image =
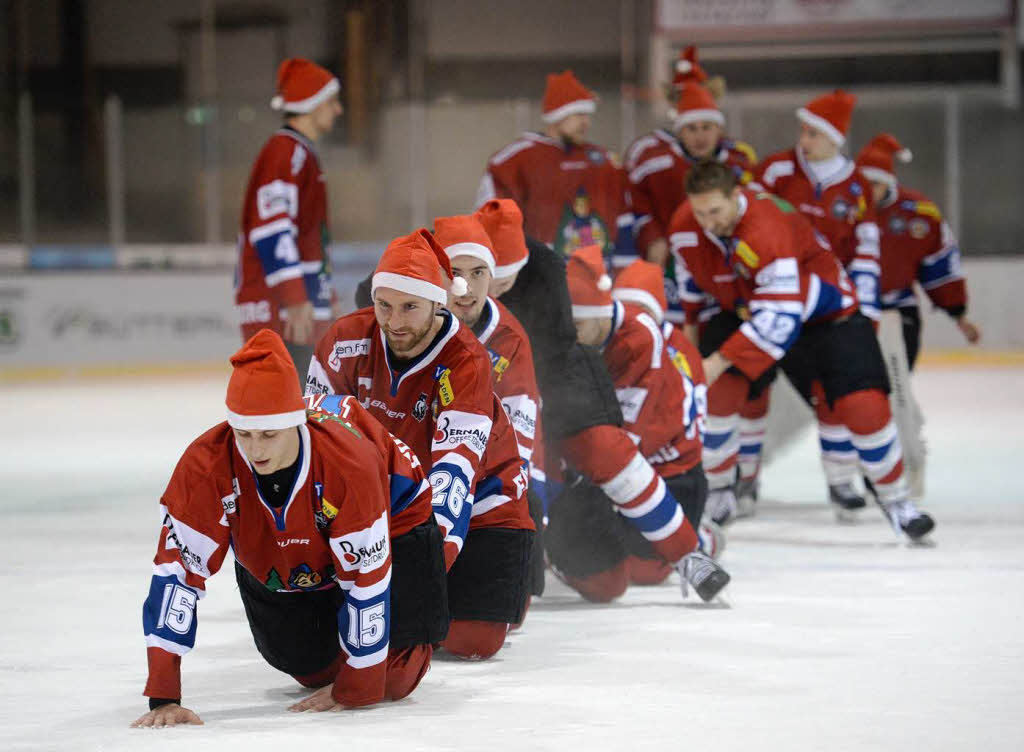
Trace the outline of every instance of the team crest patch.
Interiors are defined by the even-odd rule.
[[[450,377],[451,373],[450,369],[444,368],[437,378],[439,386],[439,394],[441,405],[446,407],[452,404],[455,398],[455,393],[450,382]]]
[[[688,377],[692,379],[693,375],[689,364],[683,352],[670,347],[671,359],[674,365],[677,369]]]
[[[927,220],[916,218],[909,221],[909,232],[912,237],[919,240],[924,238],[929,234],[930,228]]]
[[[906,220],[903,217],[895,215],[890,218],[888,225],[888,231],[892,234],[901,234],[905,232],[907,228]]]
[[[421,393],[413,408],[411,413],[415,420],[421,421],[426,417],[429,407],[428,397],[425,393]]]
[[[289,578],[289,584],[292,588],[302,590],[308,590],[318,588],[323,582],[323,577],[306,563],[303,563],[291,570]]]

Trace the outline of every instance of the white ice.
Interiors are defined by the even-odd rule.
[[[899,544],[877,510],[868,509],[856,526],[838,526],[825,506],[814,435],[807,431],[766,469],[758,517],[734,524],[723,561],[734,577],[726,607],[681,600],[676,583],[633,589],[619,602],[605,606],[587,605],[549,575],[547,592],[495,660],[481,664],[437,660],[420,687],[405,701],[339,714],[289,714],[284,708],[306,692],[262,662],[251,642],[230,569],[213,578],[201,609],[196,650],[183,660],[185,704],[201,714],[206,726],[132,731],[127,725],[145,711],[141,602],[147,591],[157,532],[157,500],[183,447],[222,415],[224,377],[159,382],[5,387],[0,392],[0,511],[3,535],[0,665],[0,749],[49,750],[374,750],[743,750],[1022,750],[1024,745],[1024,498],[1021,483],[1024,372],[1020,370],[934,370],[915,376],[931,448],[926,507],[939,521],[932,549]]]

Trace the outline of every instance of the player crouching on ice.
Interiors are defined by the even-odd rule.
[[[202,723],[197,714],[181,705],[180,658],[194,646],[197,623],[196,605],[205,592],[205,581],[219,570],[230,547],[233,552],[238,586],[256,647],[270,665],[290,675],[303,686],[322,689],[288,709],[295,711],[323,711],[401,699],[413,691],[429,667],[433,643],[443,639],[447,626],[444,556],[441,535],[432,515],[430,487],[415,457],[349,398],[336,414],[306,409],[293,365],[281,337],[265,328],[253,336],[231,359],[234,370],[227,389],[227,419],[197,438],[183,454],[161,499],[162,524],[150,590],[142,611],[150,674],[144,692],[150,699],[150,711],[131,724],[140,728]]]
[[[641,310],[628,310],[621,302],[613,301],[600,246],[588,246],[575,251],[568,259],[567,277],[578,341],[585,346],[600,348],[613,381],[623,417],[623,428],[641,451],[636,460],[616,478],[600,487],[581,480],[569,485],[569,490],[553,503],[550,514],[552,527],[556,529],[560,518],[574,518],[587,538],[575,540],[576,556],[552,555],[569,584],[573,585],[572,558],[591,556],[603,561],[610,573],[624,561],[656,561],[654,569],[673,567],[681,574],[684,596],[691,584],[704,601],[712,600],[731,579],[719,565],[697,548],[696,530],[699,525],[707,492],[707,483],[700,465],[700,440],[693,444],[697,429],[692,379],[688,404],[685,374],[674,365],[658,324]],[[590,577],[602,577],[600,570]]]
[[[886,395],[889,385],[883,360],[871,322],[859,312],[855,290],[835,255],[819,242],[811,226],[790,205],[768,194],[757,194],[740,188],[731,169],[718,163],[705,161],[691,170],[686,179],[687,202],[676,211],[671,224],[673,250],[697,292],[710,295],[726,310],[737,313],[737,328],[703,363],[708,383],[718,388],[719,400],[710,400],[709,413],[723,422],[741,406],[751,383],[776,363],[810,404],[823,400],[850,430],[862,473],[871,482],[879,504],[896,531],[918,541],[935,527],[931,517],[919,511],[908,497],[901,446]],[[727,436],[723,444],[739,449]]]

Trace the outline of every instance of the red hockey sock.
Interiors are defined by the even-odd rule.
[[[625,559],[613,568],[597,574],[578,578],[564,575],[564,581],[579,593],[582,597],[591,602],[604,603],[610,602],[621,596],[628,589],[629,579],[629,572]]]
[[[433,650],[430,645],[421,644],[390,652],[387,659],[387,671],[385,693],[385,697],[393,701],[402,699],[410,694],[417,686],[429,668]]]
[[[880,501],[885,502],[902,500],[907,496],[901,446],[887,397],[880,389],[865,389],[845,396],[836,401],[835,411],[851,431],[853,444],[859,456],[861,470],[872,483]]]
[[[630,555],[627,560],[630,584],[645,586],[661,584],[673,571],[672,565],[660,559],[646,559]]]
[[[337,657],[325,668],[318,672],[307,675],[293,675],[293,678],[304,687],[316,689],[326,686],[332,683],[339,671],[344,659],[344,654],[340,652]]]
[[[447,638],[441,643],[443,648],[454,655],[465,659],[482,660],[490,658],[500,650],[504,642],[508,627],[507,623],[475,620],[451,619]]]

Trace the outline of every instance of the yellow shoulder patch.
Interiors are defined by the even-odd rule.
[[[751,164],[756,164],[758,160],[755,149],[749,144],[743,141],[736,140],[733,144],[735,150],[739,152],[748,159]]]
[[[672,357],[672,362],[676,368],[692,380],[693,376],[691,368],[684,354],[680,351],[675,351]]]
[[[452,404],[455,398],[455,394],[450,382],[451,369],[445,369],[442,373],[438,380],[439,386],[439,393],[441,404],[446,407]]]
[[[759,264],[760,260],[758,256],[745,241],[740,240],[735,247],[735,254],[742,260],[744,264],[752,269],[756,268]]]
[[[326,498],[321,498],[321,506],[324,516],[329,520],[333,520],[337,515],[339,510],[329,502]]]
[[[915,203],[915,211],[920,215],[932,218],[936,221],[941,221],[942,217],[941,213],[937,205],[930,201],[919,201]]]
[[[495,375],[495,381],[499,383],[503,375],[511,363],[504,356],[499,356],[497,360],[494,363],[493,368]]]

